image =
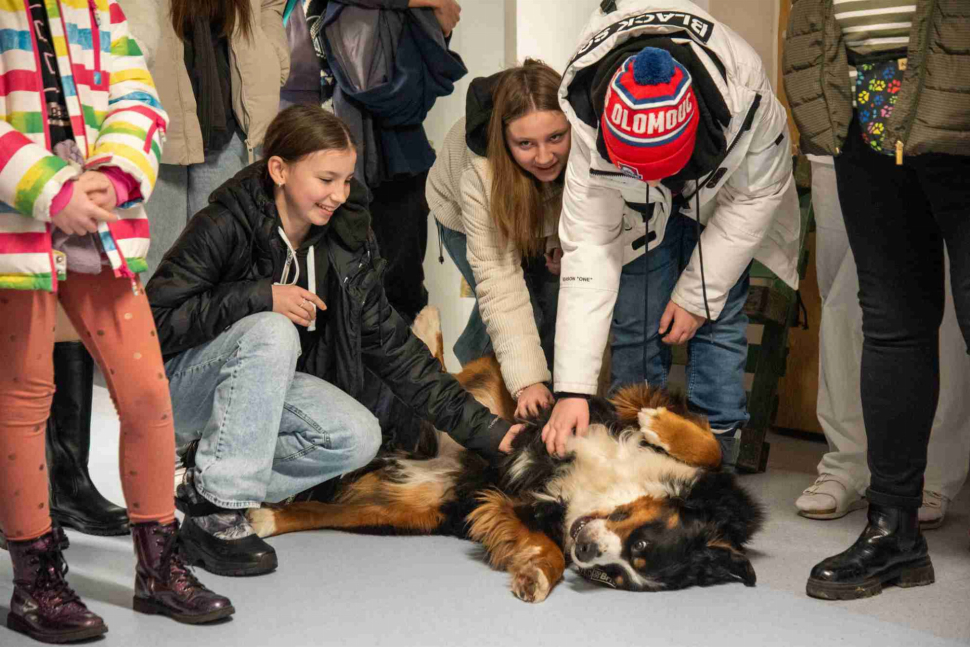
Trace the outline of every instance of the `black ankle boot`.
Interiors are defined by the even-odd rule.
[[[879,594],[884,586],[891,585],[910,587],[930,584],[936,581],[926,542],[919,528],[918,509],[893,508],[870,503],[868,510],[868,525],[853,545],[844,552],[824,560],[813,568],[807,584],[807,594],[812,597],[831,600],[845,600],[869,597]]]
[[[55,344],[53,356],[56,390],[47,427],[47,454],[50,483],[50,510],[52,519],[63,526],[91,535],[123,535],[129,533],[127,510],[108,501],[100,494],[91,480],[88,469],[94,362],[81,342],[60,342]]]
[[[179,533],[181,555],[188,565],[197,566],[215,574],[226,576],[250,576],[270,573],[278,568],[278,560],[275,549],[257,535],[245,515],[245,510],[220,508],[202,497],[195,488],[191,470],[185,482],[178,487],[176,497],[176,508],[186,515]]]

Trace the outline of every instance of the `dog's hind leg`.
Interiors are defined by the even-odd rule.
[[[551,589],[560,580],[565,569],[565,559],[561,548],[546,534],[529,528],[516,512],[516,502],[497,491],[488,491],[479,496],[479,504],[467,518],[469,524],[468,537],[482,544],[488,553],[490,564],[495,568],[508,571],[512,575],[511,590],[519,599],[529,602],[542,602],[548,595]]]
[[[342,492],[334,503],[308,502],[293,503],[283,506],[271,506],[249,510],[246,514],[260,538],[300,531],[327,528],[385,534],[431,534],[446,520],[440,505],[445,502],[446,493],[442,484],[433,482],[413,483],[397,483],[383,480],[379,471],[366,475]]]

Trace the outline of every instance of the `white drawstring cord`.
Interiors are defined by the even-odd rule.
[[[280,281],[276,284],[283,285],[296,285],[300,276],[300,270],[296,252],[292,246],[283,229],[279,226],[278,230],[280,237],[283,239],[288,251],[287,256],[281,276]],[[308,289],[311,293],[316,294],[315,250],[313,245],[309,249],[307,262],[308,268]],[[288,282],[291,262],[295,265],[295,275],[292,282]],[[314,318],[308,327],[308,331],[316,331],[316,321]],[[315,305],[311,303],[311,306],[315,309]]]

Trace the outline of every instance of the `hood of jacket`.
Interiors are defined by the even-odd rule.
[[[488,137],[488,125],[490,121],[493,107],[493,93],[504,72],[499,72],[486,77],[478,77],[472,80],[466,95],[466,120],[465,125],[467,146],[476,154],[483,157],[487,157]]]

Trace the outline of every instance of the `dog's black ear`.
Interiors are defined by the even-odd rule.
[[[734,475],[722,472],[706,472],[701,474],[695,482],[685,487],[678,499],[684,521],[695,520],[713,527],[716,535],[724,538],[734,547],[741,548],[762,525],[764,520],[763,507],[743,488],[738,484]]]
[[[754,569],[750,561],[744,554],[732,549],[712,546],[709,549],[713,558],[709,575],[712,579],[711,584],[725,582],[741,581],[745,586],[751,587],[755,586],[757,579]]]
[[[701,534],[695,537],[691,543],[693,547],[688,551],[686,562],[682,563],[682,567],[669,573],[664,582],[666,588],[673,590],[695,586],[709,586],[728,583],[740,582],[747,586],[755,586],[757,579],[753,566],[743,552],[734,548],[724,539],[711,539],[709,533],[714,532],[712,527],[696,528]]]

